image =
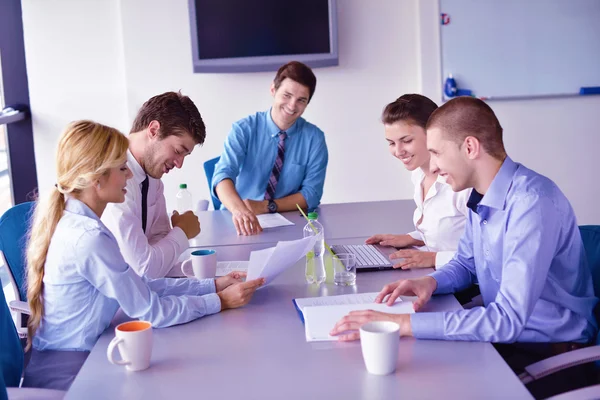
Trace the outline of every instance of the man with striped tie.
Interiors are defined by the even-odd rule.
[[[280,67],[271,86],[273,104],[270,110],[256,113],[234,123],[225,143],[223,152],[215,168],[212,183],[213,192],[231,213],[238,234],[251,235],[263,231],[255,215],[295,210],[297,204],[306,209],[314,209],[319,205],[323,190],[328,157],[324,133],[317,127],[301,117],[316,89],[316,78],[311,69],[302,63],[293,61]]]

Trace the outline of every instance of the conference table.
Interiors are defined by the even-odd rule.
[[[130,319],[120,312],[98,341],[67,394],[65,399],[175,399],[196,398],[219,399],[385,399],[400,398],[423,399],[438,398],[485,399],[532,399],[530,394],[490,343],[422,340],[401,337],[396,373],[386,376],[370,375],[365,369],[359,342],[306,342],[303,324],[292,301],[296,298],[370,292],[378,292],[385,284],[395,280],[423,276],[433,270],[385,271],[358,273],[356,286],[344,287],[333,285],[330,278],[319,286],[306,284],[303,258],[268,285],[258,290],[249,304],[239,309],[229,310],[185,324],[153,331],[154,342],[150,369],[138,372],[128,372],[123,367],[110,364],[106,357],[107,345],[114,336],[114,326]],[[319,210],[327,244],[360,244],[373,233],[403,233],[412,230],[413,201],[393,201],[322,205]],[[282,213],[296,225],[269,229],[259,235],[247,237],[237,236],[228,211],[209,211],[198,213],[203,232],[195,240],[197,247],[216,249],[219,261],[248,260],[251,251],[274,246],[278,241],[300,239],[305,222],[298,212]],[[460,310],[461,306],[452,295],[434,296],[422,312]]]

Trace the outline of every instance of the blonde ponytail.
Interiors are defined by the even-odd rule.
[[[28,336],[27,351],[31,346],[33,338],[41,323],[44,313],[43,290],[43,282],[46,260],[52,237],[65,210],[67,195],[76,197],[102,175],[125,162],[128,145],[128,139],[117,130],[91,121],[78,121],[71,124],[62,135],[58,145],[57,158],[57,184],[47,196],[36,204],[30,231],[26,255],[27,265],[27,297],[31,312],[28,321]]]
[[[32,339],[40,324],[43,314],[43,298],[42,300],[43,286],[44,268],[50,242],[59,221],[63,214],[65,207],[65,199],[63,194],[55,187],[50,194],[43,200],[37,204],[36,203],[26,256],[28,265],[27,278],[27,297],[31,312],[28,321],[28,340],[26,350],[31,347]]]

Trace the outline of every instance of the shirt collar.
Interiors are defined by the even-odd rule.
[[[128,166],[132,172],[134,181],[139,185],[146,179],[147,175],[141,166],[130,151],[131,150],[127,150],[127,162]]]
[[[446,178],[438,174],[437,178],[436,179],[433,184],[433,185],[435,192],[432,193],[432,198],[438,192],[441,185],[447,185]],[[415,183],[420,187],[425,177],[425,174],[421,168],[420,167],[413,170],[413,173],[416,178]]]
[[[489,207],[502,210],[505,206],[506,202],[506,198],[509,190],[512,185],[513,178],[518,166],[511,158],[507,156],[498,172],[492,182],[486,193],[481,199],[480,204]]]
[[[72,213],[84,216],[86,216],[95,220],[100,221],[100,219],[91,208],[81,201],[71,196],[67,196],[66,199],[65,210]]]
[[[268,134],[272,137],[276,137],[282,130],[276,125],[271,116],[272,108],[270,108],[267,113],[266,124],[267,122],[267,128]],[[299,117],[290,128],[285,131],[288,137],[292,135],[298,131],[299,121],[301,118]]]

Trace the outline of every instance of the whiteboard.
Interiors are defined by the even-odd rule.
[[[535,97],[541,96],[578,95],[581,87],[600,87],[600,0],[440,0],[441,24],[442,72],[444,81],[451,73],[455,79],[458,88],[471,90],[475,96],[486,98]]]

